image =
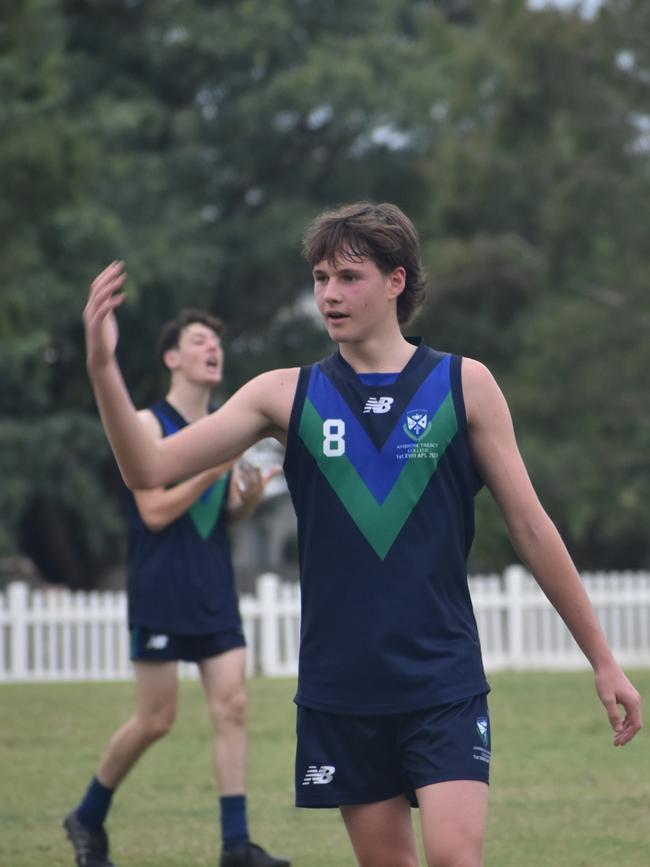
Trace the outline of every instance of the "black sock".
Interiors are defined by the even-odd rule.
[[[98,828],[103,825],[111,805],[112,798],[114,790],[109,789],[99,782],[94,776],[84,797],[77,808],[77,816],[82,823],[92,828]]]
[[[220,808],[222,839],[224,852],[240,847],[249,841],[247,820],[246,801],[246,795],[229,795],[220,798]]]

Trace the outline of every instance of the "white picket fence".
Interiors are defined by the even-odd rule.
[[[98,680],[122,680],[132,677],[126,626],[126,600],[124,592],[71,593],[63,590],[30,591],[26,584],[15,582],[0,597],[0,682]],[[501,575],[470,577],[470,586],[487,670],[567,670],[584,668],[587,664],[568,631],[532,578],[520,566],[512,566]],[[277,575],[267,574],[258,577],[256,595],[242,595],[240,606],[248,647],[248,675],[293,676],[297,673],[300,609],[299,586],[281,582]],[[601,573],[581,576],[618,662],[627,667],[650,667],[650,573]],[[196,666],[183,663],[181,675],[196,678]]]

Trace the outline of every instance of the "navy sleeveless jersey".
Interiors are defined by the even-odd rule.
[[[403,712],[462,699],[488,690],[467,579],[466,562],[474,532],[474,497],[483,483],[471,457],[462,392],[460,357],[441,353],[420,344],[400,375],[358,375],[338,354],[301,370],[291,416],[284,469],[298,520],[302,609],[297,704],[333,713],[374,714]]]
[[[186,512],[158,533],[153,532],[143,523],[132,494],[128,492],[127,502],[128,532],[128,611],[130,624],[181,635],[205,635],[226,630],[241,628],[241,623],[224,511],[230,474],[215,481]],[[149,408],[159,420],[164,436],[170,435],[187,425],[185,419],[164,399]]]

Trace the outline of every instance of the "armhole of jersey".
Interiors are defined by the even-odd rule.
[[[300,367],[300,370],[292,407],[287,435],[287,446],[285,452],[284,466],[286,468],[293,459],[297,452],[295,446],[297,442],[300,422],[305,399],[313,367],[313,365]]]
[[[462,386],[462,356],[452,355],[451,360],[450,374],[455,411],[456,411],[459,429],[462,433],[467,446],[467,450],[476,481],[476,493],[485,483],[482,476],[478,469],[474,460],[469,439],[469,434],[466,410]]]
[[[467,418],[462,386],[462,356],[452,354],[450,357],[450,376],[453,400],[459,427],[466,436],[468,432]]]

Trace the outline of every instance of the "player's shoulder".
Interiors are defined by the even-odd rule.
[[[467,416],[469,421],[481,414],[490,411],[503,402],[504,398],[495,378],[489,368],[484,364],[476,359],[463,356],[461,364],[461,370],[463,397]]]
[[[245,386],[248,390],[257,392],[261,394],[271,395],[275,393],[280,393],[284,394],[288,391],[295,391],[300,373],[300,368],[295,367],[291,368],[280,368],[267,371],[251,379]]]
[[[463,385],[471,386],[476,385],[480,386],[490,382],[494,382],[494,378],[491,372],[487,366],[476,359],[466,356],[461,356],[461,368],[463,381]]]
[[[138,411],[137,416],[142,426],[148,431],[151,436],[158,437],[162,436],[161,422],[155,413],[149,407]]]
[[[235,406],[244,406],[248,409],[252,408],[267,418],[274,430],[279,431],[285,431],[288,425],[291,410],[297,389],[300,368],[281,368],[264,372],[248,382],[230,399]]]
[[[298,383],[300,368],[279,368],[262,373],[246,384],[238,393],[247,408],[253,407],[265,422],[265,435],[276,437],[279,441],[283,442],[287,432]]]

